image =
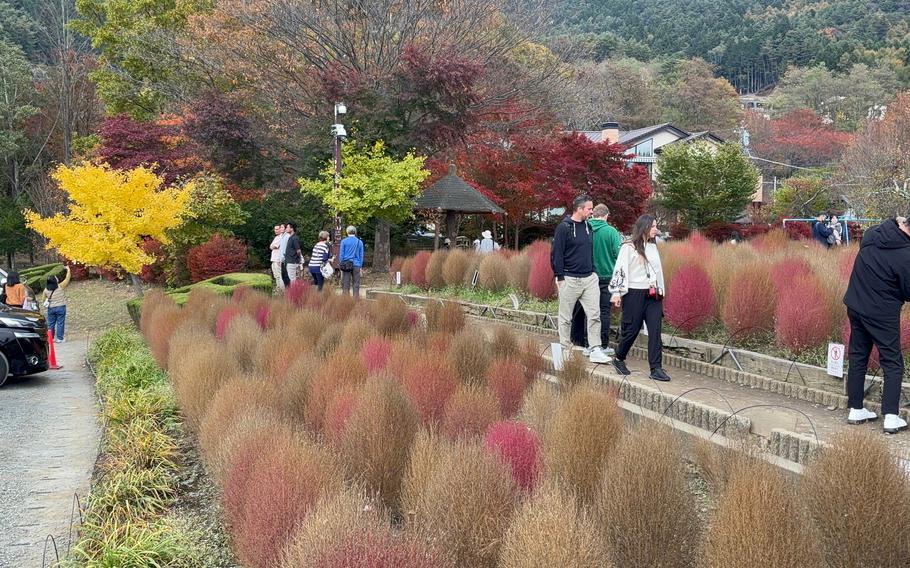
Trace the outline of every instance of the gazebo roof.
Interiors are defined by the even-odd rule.
[[[447,175],[442,178],[426,189],[422,196],[417,199],[415,210],[425,210],[448,211],[463,213],[494,213],[498,214],[505,213],[505,211],[472,187],[456,174],[456,166],[451,164]]]

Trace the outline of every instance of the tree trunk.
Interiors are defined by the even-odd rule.
[[[143,291],[140,280],[136,274],[130,274],[131,283],[135,292],[138,297],[143,297]]]
[[[517,221],[514,228],[515,232],[514,240],[515,248],[516,251],[519,250],[519,241],[520,229],[520,225]]]
[[[374,252],[372,268],[374,272],[388,272],[390,265],[390,226],[388,222],[380,219],[377,223],[375,233],[374,248]]]

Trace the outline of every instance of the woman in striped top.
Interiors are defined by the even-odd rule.
[[[321,231],[318,236],[318,242],[314,247],[308,264],[309,270],[318,290],[322,291],[325,279],[321,271],[323,265],[329,260],[330,256],[328,241],[330,234],[326,231]]]

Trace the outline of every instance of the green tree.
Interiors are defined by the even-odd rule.
[[[233,236],[233,230],[240,226],[248,219],[248,215],[233,198],[224,185],[223,179],[214,174],[203,174],[193,179],[189,184],[192,188],[184,223],[168,232],[170,242],[166,247],[168,280],[172,285],[188,281],[189,274],[185,261],[186,253],[190,248],[205,243],[216,233],[228,236]]]
[[[731,222],[741,215],[755,194],[759,179],[758,172],[737,145],[727,144],[718,147],[703,143],[669,145],[664,148],[658,163],[659,203],[670,211],[678,213],[684,223],[694,228],[702,228],[713,222]]]
[[[343,172],[338,181],[338,190],[334,189],[335,169],[332,161],[327,163],[319,179],[299,179],[302,192],[319,197],[330,210],[340,212],[349,224],[360,225],[373,218],[381,222],[382,227],[377,227],[374,249],[374,269],[387,271],[389,264],[389,224],[405,220],[413,214],[414,199],[420,195],[422,182],[429,176],[429,171],[424,168],[425,157],[407,153],[402,159],[398,160],[386,154],[383,141],[367,147],[359,147],[354,144],[345,144]]]
[[[73,22],[73,29],[91,39],[93,47],[101,52],[99,69],[91,74],[99,95],[106,104],[109,114],[127,113],[137,120],[150,119],[158,115],[168,97],[166,90],[173,87],[187,70],[174,47],[176,35],[185,28],[189,16],[210,9],[213,0],[76,0],[76,7],[82,18]]]
[[[13,255],[18,252],[25,252],[30,249],[31,243],[29,238],[31,234],[26,225],[21,200],[16,200],[0,195],[0,254],[7,256],[7,265],[13,267]]]
[[[274,236],[273,229],[275,225],[290,222],[296,223],[303,250],[308,251],[315,245],[319,231],[331,229],[331,219],[322,202],[316,197],[295,191],[270,191],[261,199],[253,199],[241,203],[241,207],[247,215],[247,221],[233,232],[249,246],[252,257],[262,266],[268,266],[271,251],[269,246]],[[365,233],[360,231],[361,237]]]
[[[0,161],[4,164],[3,173],[8,180],[9,194],[15,199],[21,191],[21,170],[20,155],[28,142],[24,127],[24,122],[39,111],[32,103],[36,92],[32,79],[31,67],[20,47],[0,39]]]
[[[813,217],[819,212],[831,209],[834,204],[832,200],[831,189],[825,181],[825,177],[822,172],[812,172],[806,175],[794,176],[784,181],[774,194],[771,212],[774,217]]]
[[[712,65],[701,59],[679,61],[671,73],[672,80],[664,86],[665,120],[693,132],[710,131],[728,138],[739,125],[743,112],[736,91],[726,79],[715,77]]]

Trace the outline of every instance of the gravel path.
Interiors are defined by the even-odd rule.
[[[45,540],[48,535],[53,535],[62,559],[69,545],[70,522],[74,493],[84,500],[88,493],[91,476],[97,454],[101,430],[97,418],[98,410],[91,373],[84,363],[87,340],[72,338],[57,347],[57,359],[62,369],[8,382],[0,391],[0,568],[24,568],[41,567]],[[53,545],[49,543],[47,567],[55,560]]]

